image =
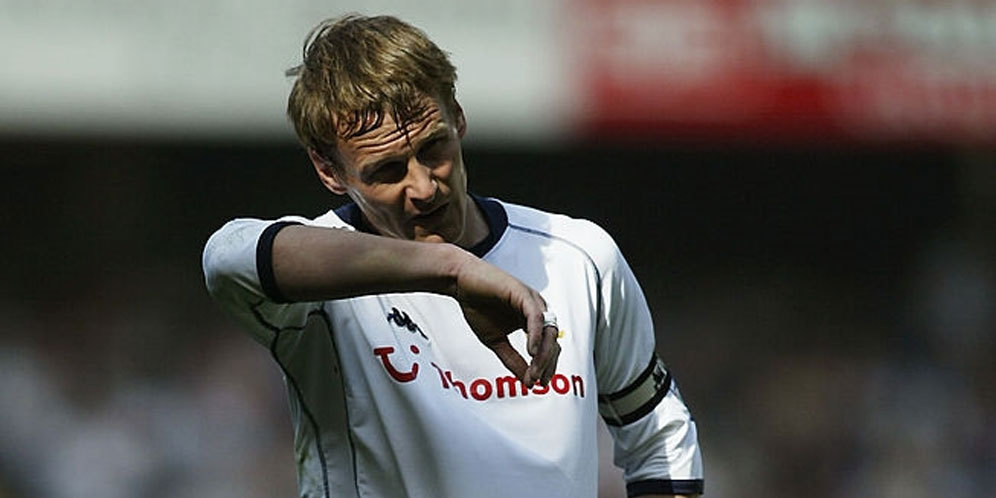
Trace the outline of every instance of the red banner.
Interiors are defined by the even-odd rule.
[[[996,8],[990,2],[958,3],[931,1],[888,2],[883,0],[846,1],[784,0],[580,0],[573,4],[573,41],[576,75],[582,86],[581,133],[602,135],[809,140],[826,138],[872,140],[921,140],[961,143],[996,143]]]

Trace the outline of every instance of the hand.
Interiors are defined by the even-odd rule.
[[[480,341],[494,352],[506,367],[527,387],[531,387],[537,382],[546,387],[554,374],[561,349],[557,341],[558,329],[552,326],[543,327],[543,313],[546,309],[546,304],[540,294],[505,272],[477,258],[468,258],[457,273],[455,297],[462,308],[465,318]],[[508,334],[521,328],[527,332],[527,351],[532,358],[528,366],[522,356],[513,348],[508,339]]]

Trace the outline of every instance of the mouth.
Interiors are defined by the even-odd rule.
[[[448,203],[444,203],[427,212],[419,214],[413,217],[412,221],[418,224],[437,222],[446,211],[449,205]]]

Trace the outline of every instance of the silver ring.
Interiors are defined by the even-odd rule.
[[[553,327],[559,331],[559,329],[556,316],[553,312],[549,311],[543,311],[543,328],[549,327]]]

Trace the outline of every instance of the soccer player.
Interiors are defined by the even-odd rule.
[[[694,495],[703,492],[702,465],[694,424],[665,365],[656,357],[653,325],[642,291],[612,239],[595,224],[468,193],[460,142],[468,126],[455,94],[455,71],[446,54],[417,29],[395,18],[351,16],[322,22],[309,35],[288,104],[288,114],[321,182],[332,192],[350,197],[351,203],[312,219],[292,215],[276,220],[236,219],[223,226],[208,240],[202,260],[209,292],[269,351],[284,373],[294,426],[300,497],[595,497],[597,487],[596,424],[600,414],[615,439],[615,462],[623,468],[629,496]]]

